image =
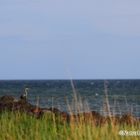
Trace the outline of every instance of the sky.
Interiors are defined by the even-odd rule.
[[[0,79],[78,79],[140,79],[140,4],[140,0],[11,0],[0,0]]]

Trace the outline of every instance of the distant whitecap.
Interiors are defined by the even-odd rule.
[[[96,93],[95,92],[95,96],[98,96],[100,94]]]

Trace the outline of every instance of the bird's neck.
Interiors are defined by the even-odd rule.
[[[26,89],[25,91],[25,95],[27,98],[27,94],[28,94]]]

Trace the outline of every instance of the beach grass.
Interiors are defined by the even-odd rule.
[[[120,124],[114,125],[111,123],[107,123],[102,126],[97,126],[90,122],[79,121],[77,122],[69,122],[63,121],[52,113],[46,113],[42,118],[38,119],[25,113],[17,112],[11,112],[5,111],[0,114],[0,140],[139,140],[140,136],[120,136],[119,133],[120,130],[125,130],[130,131],[135,130],[135,131],[140,129],[140,126],[130,125],[122,125]]]

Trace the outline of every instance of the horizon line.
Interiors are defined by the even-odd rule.
[[[59,81],[63,80],[67,80],[68,81],[72,79],[63,78],[61,79],[55,78],[57,79],[51,78],[53,79],[0,79],[0,81],[45,81],[49,80],[47,81],[51,80],[49,81],[54,80],[61,80]],[[71,80],[140,80],[140,78],[99,78],[93,79],[95,78],[91,79],[93,78],[75,78]]]

